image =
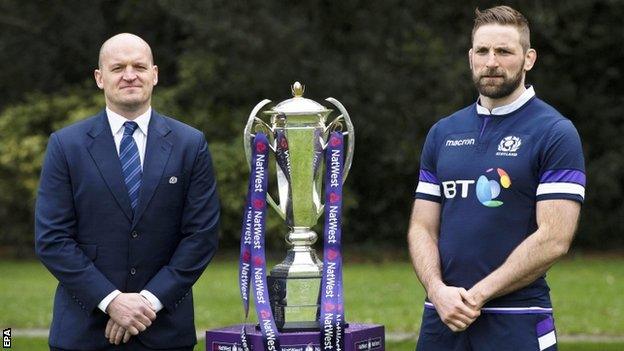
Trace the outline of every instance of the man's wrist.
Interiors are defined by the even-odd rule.
[[[440,280],[430,281],[426,288],[427,296],[428,296],[430,300],[435,298],[435,296],[440,289],[445,286],[447,286]]]
[[[117,290],[114,290],[114,291],[110,293],[98,304],[98,308],[104,312],[104,313],[108,314],[107,309],[109,305],[117,296],[121,294],[121,291]]]
[[[155,312],[159,312],[164,306],[160,300],[157,297],[147,290],[141,290],[140,295],[144,297],[151,305]]]
[[[490,296],[487,292],[484,286],[484,284],[478,283],[476,285],[472,287],[469,291],[479,306],[479,307],[484,305],[490,298]]]

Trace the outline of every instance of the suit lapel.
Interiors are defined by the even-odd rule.
[[[121,166],[105,110],[103,109],[95,120],[95,124],[88,134],[93,140],[87,147],[89,152],[95,163],[99,171],[119,206],[129,220],[132,221],[133,216],[128,193],[122,175]]]
[[[168,136],[171,130],[167,125],[164,118],[153,110],[150,120],[148,130],[141,189],[133,223],[134,228],[147,207],[161,179],[172,149],[172,142],[168,140]]]

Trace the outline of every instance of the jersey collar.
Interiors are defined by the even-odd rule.
[[[529,86],[517,99],[509,104],[495,108],[490,111],[484,107],[479,104],[479,100],[475,103],[477,112],[477,114],[484,115],[503,115],[508,114],[515,111],[524,105],[528,101],[535,96],[535,92],[533,86]]]

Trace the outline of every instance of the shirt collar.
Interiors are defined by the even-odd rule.
[[[535,96],[535,92],[533,86],[529,86],[517,99],[509,104],[494,108],[491,112],[486,108],[480,105],[479,100],[477,100],[476,104],[477,114],[486,115],[503,115],[508,114],[515,111],[525,104],[530,99]]]
[[[111,129],[113,135],[117,134],[123,127],[124,123],[130,120],[112,111],[107,105],[106,112]],[[136,118],[133,121],[137,123],[140,131],[146,136],[147,136],[148,127],[151,116],[152,109],[150,105],[147,111]]]

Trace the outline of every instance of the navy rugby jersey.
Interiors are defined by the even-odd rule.
[[[571,121],[565,118],[552,107],[536,97],[533,88],[529,87],[517,100],[508,105],[493,109],[492,113],[475,103],[437,122],[429,132],[422,152],[419,182],[414,197],[441,203],[441,219],[438,245],[443,279],[447,285],[469,288],[498,268],[524,239],[537,230],[536,215],[536,201],[551,199],[567,199],[583,203],[585,188],[584,160],[579,136]],[[517,310],[530,307],[551,308],[549,291],[544,276],[524,288],[493,300],[484,306],[494,310]]]

